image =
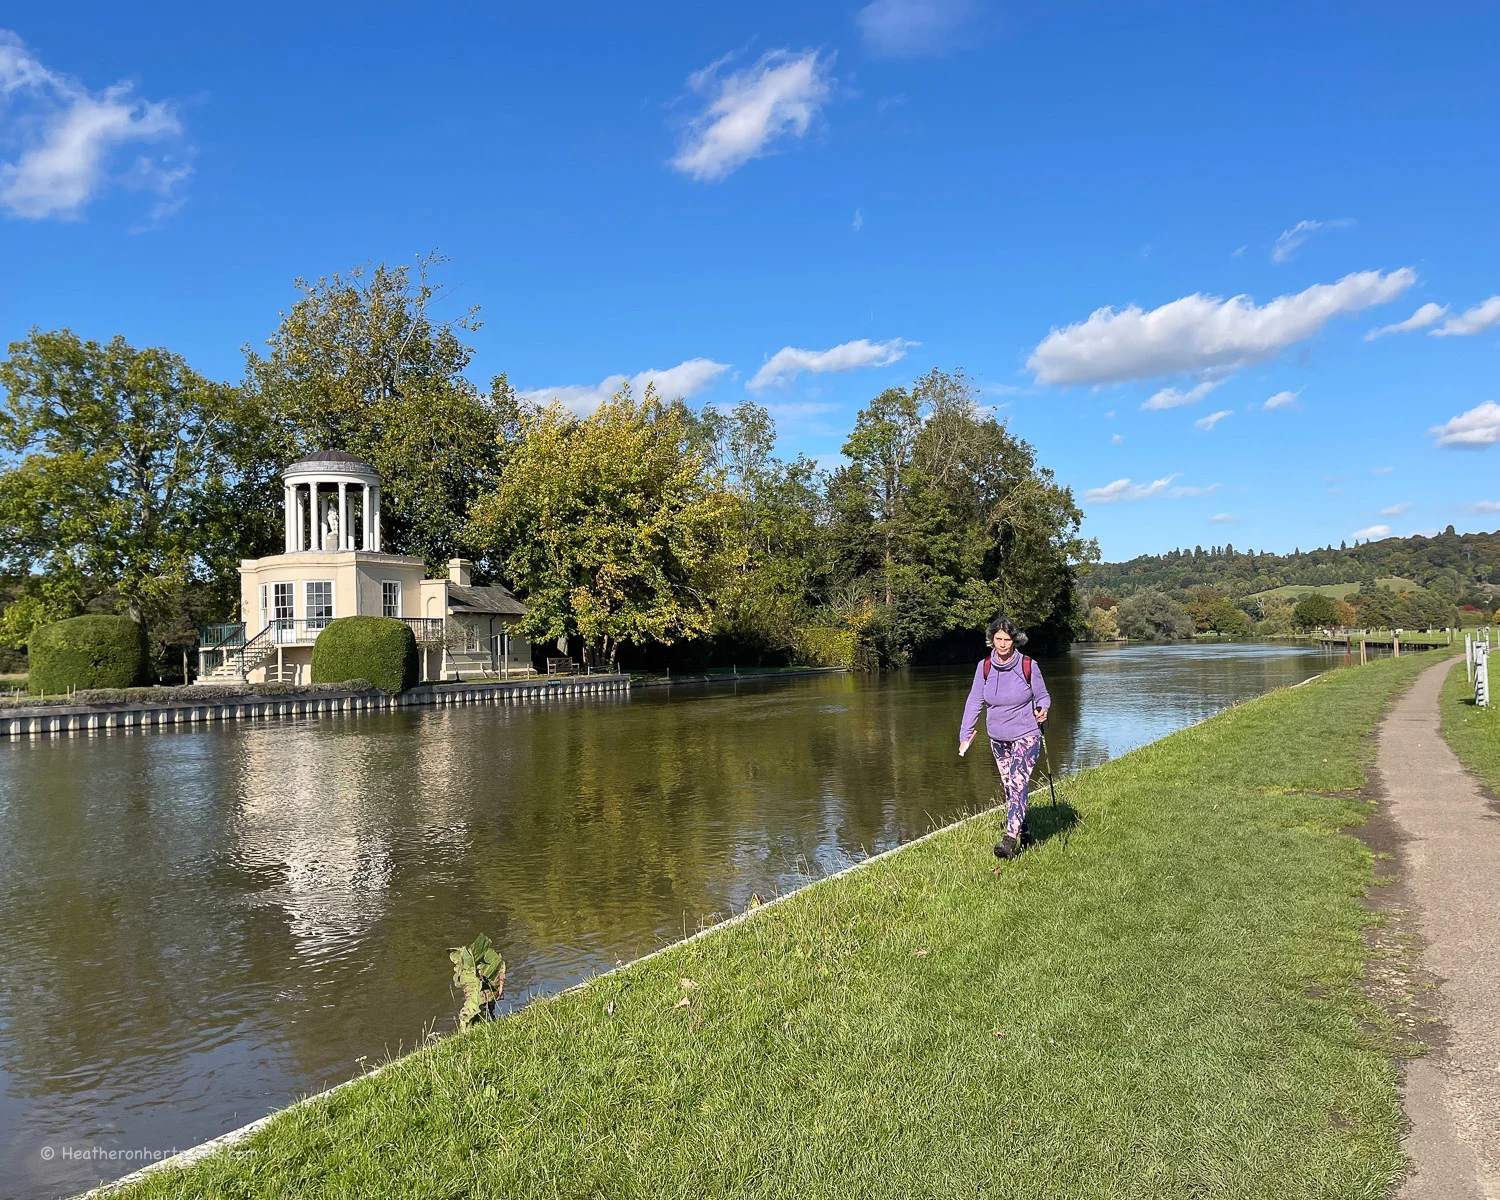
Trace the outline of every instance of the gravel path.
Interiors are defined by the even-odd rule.
[[[1380,726],[1378,760],[1389,813],[1404,838],[1402,872],[1424,947],[1423,966],[1442,980],[1440,1012],[1447,1030],[1441,1045],[1407,1066],[1402,1099],[1411,1126],[1403,1144],[1416,1166],[1398,1190],[1401,1200],[1500,1200],[1500,808],[1465,770],[1439,733],[1439,692],[1452,663],[1451,659],[1424,671]]]

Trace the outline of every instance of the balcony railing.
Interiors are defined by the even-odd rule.
[[[277,618],[272,620],[252,639],[258,642],[264,639],[274,645],[308,645],[313,643],[334,618],[309,618],[299,619]],[[199,648],[206,652],[235,652],[246,646],[247,630],[242,622],[201,627],[199,633]],[[441,618],[398,617],[411,629],[419,645],[441,645],[444,639],[445,620]]]

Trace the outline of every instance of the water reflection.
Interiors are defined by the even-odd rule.
[[[135,1166],[39,1158],[40,1146],[186,1147],[353,1072],[360,1058],[412,1046],[435,1018],[450,1019],[446,948],[488,931],[507,957],[512,1002],[565,985],[697,928],[701,921],[918,834],[991,796],[994,772],[982,755],[956,759],[957,723],[970,671],[928,670],[880,678],[832,677],[601,698],[546,708],[471,708],[0,745],[0,1178],[24,1198],[72,1191]],[[1091,649],[1042,664],[1054,698],[1050,751],[1056,768],[1096,764],[1239,700],[1319,672],[1328,660],[1287,646]]]

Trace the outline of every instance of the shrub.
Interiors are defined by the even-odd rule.
[[[417,645],[411,629],[399,619],[373,616],[354,616],[332,620],[314,643],[310,678],[313,683],[334,683],[357,679],[367,680],[386,693],[398,693],[415,685],[419,679],[419,663]]]
[[[827,667],[851,667],[854,663],[858,639],[857,631],[847,627],[825,626],[800,626],[793,631],[793,650],[796,661],[812,666]]]
[[[31,694],[64,693],[71,689],[122,688],[147,684],[151,679],[149,649],[145,629],[127,616],[96,614],[72,618],[37,628],[28,642],[29,670],[28,690]]]

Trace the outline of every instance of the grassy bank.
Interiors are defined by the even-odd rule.
[[[1370,853],[1339,828],[1361,820],[1366,737],[1392,693],[1432,659],[1420,654],[1335,673],[1238,708],[1067,782],[1059,810],[1033,810],[1042,845],[992,877],[994,817],[977,818],[852,874],[807,889],[743,922],[413,1056],[326,1099],[288,1112],[234,1151],[181,1174],[159,1174],[130,1190],[130,1197],[720,1197],[1379,1197],[1399,1167],[1397,1092],[1381,1018],[1359,989]]]
[[[1479,708],[1473,702],[1473,685],[1468,679],[1461,659],[1447,677],[1441,696],[1441,726],[1444,737],[1465,766],[1494,791],[1500,794],[1500,707]]]

